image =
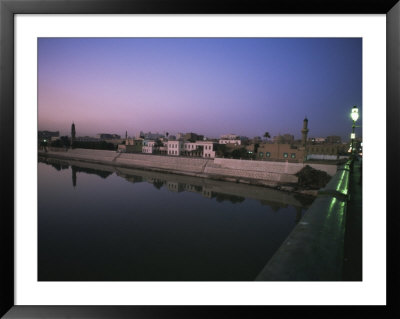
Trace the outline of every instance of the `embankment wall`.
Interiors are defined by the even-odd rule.
[[[95,163],[99,163],[123,167],[141,168],[180,174],[211,178],[223,179],[233,181],[261,184],[270,186],[274,186],[282,184],[296,184],[298,180],[296,173],[302,169],[306,164],[316,169],[324,171],[332,176],[336,173],[337,165],[311,164],[260,161],[248,160],[241,160],[217,158],[213,159],[176,157],[144,154],[138,154],[118,153],[114,151],[82,149],[74,149],[62,152],[58,151],[38,152],[43,156],[60,158],[73,159]]]

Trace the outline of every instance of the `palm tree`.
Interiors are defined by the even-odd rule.
[[[264,138],[269,139],[271,137],[269,133],[270,132],[265,132],[265,134],[263,136]]]

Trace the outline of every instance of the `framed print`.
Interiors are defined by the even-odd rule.
[[[1,214],[1,313],[5,318],[74,317],[118,318],[185,317],[244,317],[290,315],[302,316],[320,312],[346,317],[374,312],[381,318],[398,314],[393,244],[397,239],[394,213],[392,185],[398,160],[396,144],[399,97],[399,26],[400,4],[395,1],[362,3],[358,1],[310,3],[306,1],[222,3],[167,1],[1,1],[1,104],[3,208]]]

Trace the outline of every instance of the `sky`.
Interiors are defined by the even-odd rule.
[[[308,137],[325,137],[331,135],[340,135],[344,141],[349,141],[352,122],[350,116],[351,108],[355,105],[359,108],[361,117],[357,124],[362,124],[362,38],[38,38],[38,130],[60,131],[60,135],[70,135],[71,123],[75,123],[77,136],[94,136],[99,133],[107,133],[134,136],[140,132],[179,133],[194,132],[211,138],[230,133],[251,137],[263,136],[266,131],[272,136],[280,134],[291,134],[300,140],[303,118],[308,117]]]

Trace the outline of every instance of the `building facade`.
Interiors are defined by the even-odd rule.
[[[118,147],[118,152],[135,153],[140,153],[142,152],[143,144],[143,139],[139,138],[128,138],[125,140],[125,144],[119,144]]]
[[[286,144],[290,144],[294,142],[294,136],[290,134],[284,134],[282,135],[274,136],[273,139],[273,143]]]
[[[285,161],[286,160],[292,162],[303,162],[305,157],[306,153],[305,149],[300,147],[289,144],[272,143],[274,144],[263,144],[258,147],[257,152],[257,157],[256,155],[257,160]]]
[[[340,144],[342,143],[341,138],[340,136],[327,136],[326,139],[326,143],[331,144]]]
[[[121,136],[116,134],[100,133],[101,134],[97,134],[96,137],[101,140],[108,140],[117,139],[121,139]],[[127,133],[126,134],[127,136]]]
[[[235,140],[239,139],[239,136],[235,134],[231,134],[233,133],[229,134],[221,135],[220,139],[223,140]]]
[[[241,145],[241,140],[239,139],[220,139],[218,143],[221,144],[226,144]]]
[[[301,144],[295,144],[294,136],[286,134],[282,136],[286,136],[292,143],[284,143],[262,144],[258,147],[256,155],[256,160],[286,161],[291,162],[303,162],[306,158],[307,153],[306,149],[307,137],[309,131],[308,128],[308,120],[306,117],[303,121],[303,126],[301,132],[302,135]]]
[[[175,140],[173,141],[168,141],[167,144],[167,155],[176,156],[180,156],[183,146],[184,142],[179,140]]]

